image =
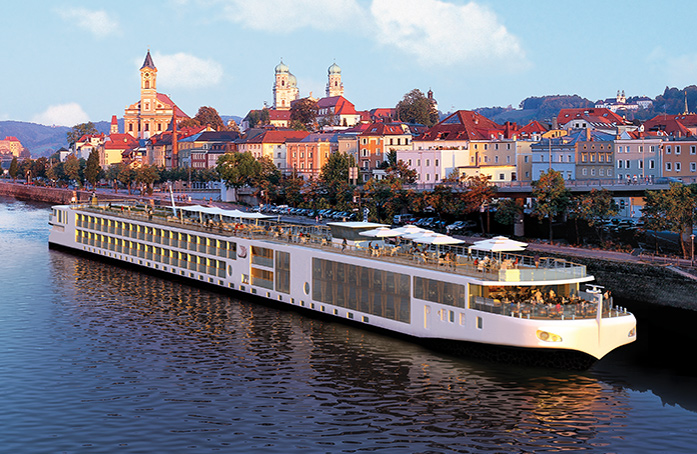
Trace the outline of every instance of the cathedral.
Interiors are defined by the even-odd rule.
[[[189,118],[167,95],[157,92],[156,88],[157,74],[157,69],[148,50],[145,60],[140,70],[140,101],[125,108],[124,119],[125,132],[138,139],[147,139],[168,129],[174,116],[178,121]]]
[[[273,106],[273,110],[290,110],[293,101],[299,99],[299,90],[296,77],[289,71],[289,67],[281,61],[275,68],[275,81],[273,89],[273,97],[274,101]],[[328,69],[328,82],[326,86],[326,97],[343,96],[344,90],[343,84],[341,80],[341,68],[334,62]]]

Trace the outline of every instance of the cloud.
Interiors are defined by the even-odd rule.
[[[275,33],[291,33],[301,29],[312,29],[322,32],[337,32],[356,35],[373,40],[388,49],[395,49],[411,57],[424,66],[436,65],[440,67],[461,64],[490,65],[494,63],[500,68],[515,69],[526,68],[529,64],[518,38],[507,30],[493,11],[475,2],[460,5],[444,0],[373,0],[368,3],[357,0],[254,0],[217,0],[227,19],[251,29]]]
[[[116,19],[111,17],[104,11],[93,11],[83,8],[71,8],[73,9],[59,10],[58,12],[63,19],[79,27],[88,31],[98,38],[102,38],[110,35],[119,33],[120,29],[119,23]]]
[[[350,30],[355,28],[356,23],[361,23],[358,19],[366,13],[364,9],[359,6],[356,0],[296,0],[292,1],[284,0],[224,0],[223,10],[226,18],[233,22],[241,24],[250,29],[280,33],[288,33],[303,28],[312,28],[327,31],[342,27]]]
[[[69,104],[53,105],[49,106],[45,111],[33,117],[31,122],[50,126],[54,125],[61,126],[67,126],[71,127],[78,124],[84,123],[89,121],[88,115],[83,110],[79,104],[75,103],[67,103]]]
[[[465,63],[476,65],[490,63],[494,61],[513,67],[527,66],[524,52],[517,37],[508,32],[493,12],[486,7],[473,2],[460,6],[438,0],[374,0],[370,9],[376,24],[377,40],[384,45],[393,47],[413,56],[422,64],[427,65],[436,64],[440,66],[452,64]]]
[[[158,85],[168,88],[195,88],[206,87],[218,84],[222,80],[223,72],[223,68],[221,64],[211,59],[206,60],[184,53],[180,53],[169,55],[154,53],[153,58],[154,63],[158,70]],[[138,65],[142,65],[142,60],[138,59]]]

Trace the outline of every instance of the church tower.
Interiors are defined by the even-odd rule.
[[[119,133],[118,128],[118,121],[116,115],[112,115],[112,117],[110,125],[110,135],[113,134],[117,134]]]
[[[149,49],[143,64],[140,69],[141,89],[141,120],[140,129],[142,138],[149,138],[155,124],[154,117],[157,104],[157,96],[156,85],[157,69],[154,64]]]
[[[344,92],[343,84],[341,80],[341,68],[334,62],[328,69],[328,82],[326,88],[326,96],[329,97],[339,96],[343,96]]]
[[[297,100],[299,96],[299,90],[297,86],[297,79],[289,70],[288,66],[281,61],[275,68],[275,81],[273,91],[274,102],[273,107],[276,110],[290,110],[291,102]]]

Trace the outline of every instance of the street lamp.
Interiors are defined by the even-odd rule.
[[[691,266],[694,266],[694,241],[695,235],[694,233],[690,235],[691,243]]]

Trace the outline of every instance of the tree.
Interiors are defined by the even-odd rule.
[[[432,126],[438,122],[438,113],[433,103],[419,89],[415,89],[404,95],[403,99],[397,104],[396,109],[398,118],[402,121],[410,123],[418,123],[428,126]]]
[[[590,193],[575,197],[571,202],[571,214],[575,219],[579,219],[584,221],[591,227],[595,229],[600,241],[603,242],[603,224],[612,217],[618,215],[618,207],[612,197],[611,192],[606,189],[598,190],[593,188]],[[577,237],[578,235],[578,226],[577,228]]]
[[[227,127],[214,107],[202,106],[194,117],[190,119],[186,119],[178,124],[182,127],[196,127],[209,126],[217,131],[227,131]]]
[[[18,174],[19,170],[18,160],[16,156],[14,156],[11,162],[9,169],[9,174],[15,183],[17,175]]]
[[[135,181],[141,185],[145,186],[145,191],[141,190],[141,193],[145,192],[149,195],[152,195],[152,185],[159,177],[158,171],[156,166],[143,165],[135,170]]]
[[[249,125],[249,128],[253,128],[262,125],[266,125],[270,123],[269,109],[266,107],[260,110],[252,110],[246,115],[245,119]]]
[[[234,119],[229,119],[227,123],[227,129],[228,131],[240,133],[240,130],[238,125]]]
[[[297,130],[303,130],[310,131],[316,129],[316,120],[318,112],[317,102],[309,98],[305,98],[294,102],[290,110],[291,128]]]
[[[92,186],[94,188],[96,184],[100,177],[102,170],[99,164],[99,152],[94,148],[90,153],[90,154],[87,160],[86,165],[84,172],[85,178]]]
[[[92,122],[86,122],[88,123],[83,123],[73,126],[70,131],[66,132],[67,143],[71,146],[77,142],[81,137],[85,135],[89,135],[98,134],[97,130]]]
[[[127,164],[123,163],[118,163],[118,179],[127,189],[130,196],[132,189],[132,184],[135,179],[135,173],[133,169]]]
[[[552,242],[553,236],[552,225],[554,217],[564,212],[570,202],[570,194],[566,186],[561,173],[551,169],[541,175],[539,180],[533,181],[532,185],[533,187],[532,196],[535,200],[535,204],[531,215],[537,217],[542,223],[542,219],[548,218],[549,222],[549,241]]]
[[[495,220],[501,224],[506,225],[514,225],[523,213],[523,206],[522,202],[515,199],[506,198],[499,201],[495,215]]]
[[[72,181],[72,180],[76,181],[78,187],[82,187],[82,182],[80,178],[80,164],[78,160],[74,154],[69,154],[64,163],[64,171],[67,178]]]
[[[118,164],[112,164],[106,169],[105,176],[106,180],[111,181],[115,193],[119,192],[118,191],[118,186],[120,167],[120,163]]]
[[[489,232],[489,227],[488,208],[496,191],[496,187],[492,186],[490,182],[492,176],[479,174],[479,175],[467,177],[467,191],[462,194],[464,206],[466,212],[479,212],[480,224],[482,232]],[[483,214],[485,211],[487,214],[487,225],[485,229]]]
[[[262,168],[261,164],[256,160],[250,152],[236,153],[226,153],[218,159],[216,168],[223,181],[225,182],[227,188],[235,188],[235,193],[234,197],[236,200],[236,190],[245,185],[250,185],[260,175]]]
[[[689,257],[685,238],[690,232],[697,219],[696,211],[697,207],[697,189],[694,185],[686,186],[680,183],[671,183],[670,189],[661,191],[646,191],[643,213],[646,228],[656,231],[669,230],[678,234],[681,248],[684,257]]]
[[[347,209],[353,198],[353,191],[348,181],[349,167],[356,165],[353,156],[343,153],[336,152],[330,155],[325,165],[322,167],[319,180],[322,190],[325,195],[329,205],[338,209]]]

